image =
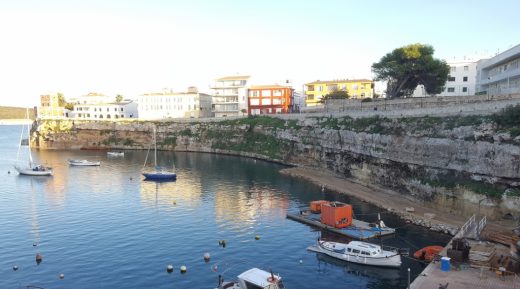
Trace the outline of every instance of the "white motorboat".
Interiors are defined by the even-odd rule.
[[[109,151],[111,152],[107,152],[107,156],[112,157],[124,157],[124,152],[122,151]]]
[[[285,289],[284,285],[280,276],[257,268],[253,268],[238,275],[238,279],[235,281],[225,281],[220,274],[219,276],[219,283],[217,289]]]
[[[96,161],[80,160],[70,159],[72,160],[68,160],[69,165],[74,166],[100,166],[100,161]]]
[[[308,250],[328,255],[335,258],[349,262],[367,265],[398,268],[401,264],[401,254],[397,248],[383,248],[382,246],[360,241],[352,241],[348,243],[342,243],[318,240],[316,245],[308,247]]]

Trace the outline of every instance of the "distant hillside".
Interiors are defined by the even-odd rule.
[[[14,107],[0,106],[0,119],[25,119],[26,117],[26,108],[20,107]],[[30,108],[32,109],[29,109],[29,117],[34,120],[34,109]]]

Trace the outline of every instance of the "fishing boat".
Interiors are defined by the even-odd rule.
[[[109,151],[111,152],[107,152],[107,156],[112,157],[124,157],[124,152],[122,151]]]
[[[17,161],[14,167],[17,172],[21,175],[34,176],[51,176],[53,172],[52,173],[52,168],[37,164],[33,160],[31,151],[30,132],[30,124],[26,124],[22,129],[17,155]],[[21,148],[24,143],[26,144],[27,148],[28,158],[28,163],[23,165],[18,163],[20,154]],[[25,142],[23,136],[25,131],[27,134],[27,141]],[[26,113],[26,117],[29,121],[29,113],[27,108]]]
[[[95,161],[81,160],[72,159],[68,160],[69,165],[74,166],[100,166],[100,161]]]
[[[238,275],[237,280],[233,281],[224,281],[223,277],[219,274],[219,281],[218,286],[214,289],[285,289],[284,285],[280,276],[257,268],[252,268]]]
[[[382,246],[360,241],[351,241],[348,243],[343,243],[318,240],[316,245],[306,248],[310,251],[312,251],[325,254],[335,258],[349,262],[360,264],[375,266],[388,267],[397,268],[401,266],[401,255],[398,249],[394,248],[383,248]]]
[[[159,181],[171,181],[176,180],[176,173],[171,170],[166,169],[157,165],[157,153],[156,134],[156,130],[154,126],[153,133],[153,142],[154,152],[153,156],[154,164],[154,170],[147,170],[142,173],[146,180]],[[143,170],[145,170],[147,164],[148,158],[150,152],[151,146],[150,146],[147,153],[143,167]]]
[[[430,262],[437,256],[438,256],[440,252],[444,249],[442,246],[428,246],[416,251],[414,254],[414,258],[425,261]]]

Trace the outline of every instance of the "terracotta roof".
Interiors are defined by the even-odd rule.
[[[217,81],[234,80],[246,80],[250,78],[250,76],[248,75],[238,75],[234,76],[227,76],[216,79],[214,80]]]
[[[304,85],[322,84],[326,84],[345,83],[364,82],[373,82],[373,80],[365,79],[337,79],[339,80],[334,80],[322,81],[318,80],[313,82],[307,83]]]

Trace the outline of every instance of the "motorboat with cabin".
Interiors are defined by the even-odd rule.
[[[110,157],[124,157],[124,152],[122,151],[109,151],[108,153],[107,151],[107,156]]]
[[[252,268],[238,275],[237,280],[233,281],[224,281],[223,277],[219,274],[219,285],[214,289],[285,289],[284,285],[280,276],[257,268]]]
[[[335,258],[349,262],[360,264],[375,266],[398,268],[401,266],[401,253],[398,248],[387,247],[360,241],[351,241],[348,243],[325,241],[318,239],[316,245],[306,248],[310,251],[312,251],[325,254]]]

